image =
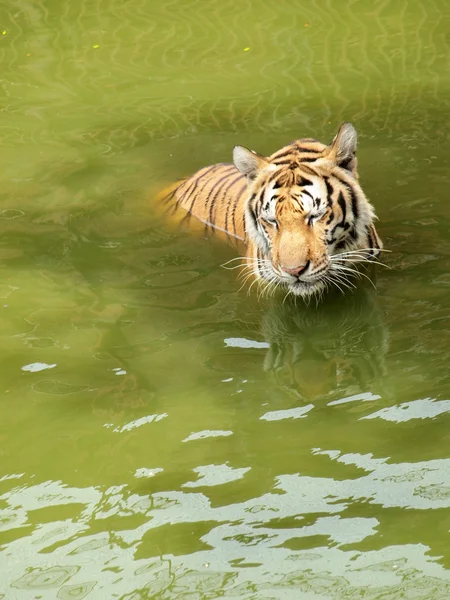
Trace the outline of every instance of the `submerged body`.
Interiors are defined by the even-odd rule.
[[[376,257],[383,246],[374,227],[375,214],[359,183],[356,158],[356,131],[350,123],[344,123],[331,144],[327,145],[308,138],[296,141],[266,158],[240,146],[234,149],[234,164],[216,164],[202,169],[176,186],[170,196],[176,204],[208,226],[213,227],[243,241],[246,246],[246,264],[258,278],[296,295],[305,296],[322,291],[330,282],[338,285],[354,271],[352,264]]]

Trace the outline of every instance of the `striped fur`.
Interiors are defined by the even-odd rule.
[[[257,278],[266,282],[274,288],[281,286],[295,295],[306,296],[323,290],[329,283],[344,284],[356,262],[365,261],[378,255],[382,245],[374,226],[375,214],[358,181],[356,155],[356,131],[350,123],[344,123],[331,144],[326,145],[309,138],[298,140],[265,158],[240,146],[234,149],[234,164],[216,164],[202,169],[176,186],[167,199],[208,226],[241,240],[246,244],[246,257],[242,259]]]

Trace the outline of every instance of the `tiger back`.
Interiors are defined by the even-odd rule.
[[[239,172],[234,164],[220,163],[200,169],[192,176],[181,181],[166,192],[165,201],[173,204],[174,208],[180,208],[185,211],[184,217],[187,221],[192,215],[205,226],[217,232],[221,232],[245,242],[244,206],[246,198],[247,184],[245,175]]]

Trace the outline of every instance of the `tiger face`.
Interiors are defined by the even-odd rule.
[[[375,214],[358,181],[356,151],[357,135],[353,126],[345,122],[329,147],[312,139],[299,140],[266,158],[240,146],[234,148],[234,163],[238,170],[246,176],[248,185],[248,198],[245,205],[245,230],[249,240],[247,256],[257,277],[277,287],[281,286],[294,295],[306,296],[322,291],[328,284],[345,285],[349,274],[355,271],[353,265],[377,256],[382,246],[373,224]]]

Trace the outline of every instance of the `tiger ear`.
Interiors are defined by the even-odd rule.
[[[356,159],[357,135],[356,129],[354,127],[351,123],[346,122],[341,125],[337,134],[331,143],[328,157],[339,166],[353,172],[356,176],[357,159]]]
[[[235,146],[233,152],[233,161],[236,168],[250,180],[254,180],[257,175],[259,170],[263,168],[269,164],[265,158],[253,151],[251,151],[242,146]]]

